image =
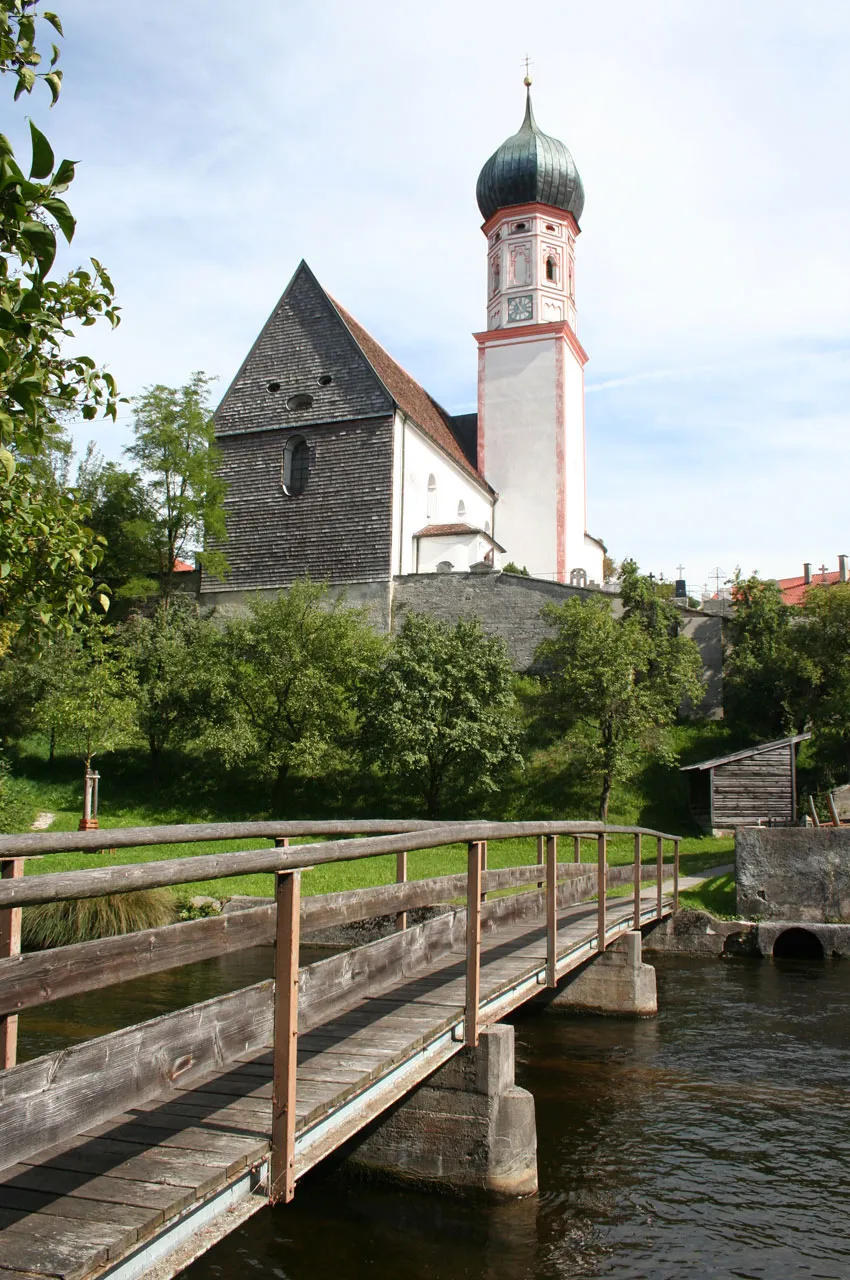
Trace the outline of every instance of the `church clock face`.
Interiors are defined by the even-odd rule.
[[[508,301],[508,322],[526,321],[532,319],[533,311],[532,294],[513,296]]]

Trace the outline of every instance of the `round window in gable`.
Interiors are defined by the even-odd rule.
[[[319,385],[324,387],[332,384],[333,380],[333,376],[329,374],[323,374],[318,377],[317,381]]]
[[[288,496],[297,496],[304,492],[307,485],[309,470],[309,449],[306,441],[303,436],[293,436],[287,442],[284,448],[282,467],[282,483],[284,491]]]
[[[280,391],[281,387],[281,383],[278,381],[270,381],[267,385],[267,390],[271,393],[276,393]]]
[[[291,411],[307,410],[313,407],[313,397],[307,393],[302,392],[291,395],[286,402],[287,409]]]

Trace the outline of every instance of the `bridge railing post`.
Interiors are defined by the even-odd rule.
[[[557,984],[557,936],[558,928],[557,905],[558,881],[557,836],[551,835],[546,838],[546,904],[547,926],[547,986],[554,988]]]
[[[545,859],[546,836],[540,835],[536,836],[537,853],[536,862],[538,866],[543,866]],[[543,889],[545,881],[541,879],[537,883],[538,890]]]
[[[642,837],[639,833],[634,835],[634,878],[633,883],[634,901],[633,924],[634,931],[640,929],[641,918],[642,860]]]
[[[662,918],[663,910],[663,838],[659,836],[656,840],[657,852],[657,866],[656,870],[657,878],[656,909],[656,915],[659,920]]]
[[[477,1047],[479,1035],[481,920],[481,902],[483,842],[473,841],[468,844],[467,897],[467,940],[466,995],[464,1022],[464,1042],[467,1047]]]
[[[0,957],[4,958],[19,955],[21,948],[21,933],[22,909],[13,907],[0,910]],[[18,1020],[17,1014],[0,1019],[0,1070],[16,1066],[17,1056]],[[2,859],[0,863],[0,875],[3,879],[23,877],[23,859]]]
[[[396,883],[406,883],[407,879],[407,852],[400,852],[396,854]],[[407,911],[401,911],[396,916],[396,930],[401,931],[405,930],[407,926]]]
[[[674,911],[678,911],[679,899],[679,878],[680,868],[679,864],[680,842],[678,838],[673,841],[674,849],[673,878],[673,907]]]
[[[486,840],[478,843],[480,843],[481,853],[480,862],[482,877],[482,885],[483,883],[483,875],[486,871],[488,866],[488,845]],[[482,905],[487,899],[487,893],[482,889],[481,896]]]
[[[272,1115],[269,1196],[271,1204],[292,1201],[295,1189],[294,1164],[295,1144],[300,914],[300,871],[276,872],[276,915]]]
[[[581,836],[573,836],[574,848],[574,864],[581,864]]]
[[[597,871],[598,925],[598,951],[603,953],[606,947],[607,909],[607,835],[602,833],[597,836],[597,854],[598,866]]]

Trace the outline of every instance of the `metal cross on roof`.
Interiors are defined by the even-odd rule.
[[[822,564],[820,567],[820,572],[825,582],[828,570],[826,565]]]
[[[524,83],[526,86],[530,86],[532,82],[529,69],[532,62],[527,54],[524,59],[525,74]]]
[[[677,572],[680,580],[683,578],[684,572],[684,566],[680,564],[677,568]]]

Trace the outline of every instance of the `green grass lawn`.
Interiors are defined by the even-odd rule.
[[[158,776],[152,773],[143,752],[117,752],[101,762],[101,828],[155,825],[186,822],[266,820],[273,814],[266,786],[247,776],[216,774],[204,761],[178,757],[165,762]],[[611,823],[648,826],[681,833],[681,874],[692,874],[733,860],[733,840],[697,836],[687,817],[686,788],[678,770],[652,765],[637,782],[620,788]],[[82,768],[76,760],[47,761],[45,742],[34,738],[21,745],[15,761],[15,785],[26,819],[19,826],[24,830],[40,810],[55,814],[50,831],[76,831],[82,807]],[[277,815],[285,819],[334,817],[389,816],[365,778],[354,777],[343,781],[295,780],[288,806]],[[31,874],[272,847],[270,840],[242,840],[125,849],[97,854],[68,853],[27,860],[25,872]],[[551,777],[547,795],[532,785],[524,796],[508,795],[501,806],[480,813],[484,820],[504,818],[593,818],[592,802],[558,789]],[[303,893],[314,894],[389,883],[395,879],[395,857],[390,856],[317,866],[303,875]],[[223,898],[237,894],[271,896],[274,878],[266,873],[182,885],[173,891],[180,900],[201,893]],[[409,876],[413,879],[465,871],[466,846],[454,845],[409,854]],[[488,862],[493,868],[535,862],[537,845],[533,839],[516,839],[490,843]],[[720,729],[713,725],[679,728],[683,756],[719,749]],[[611,836],[607,853],[612,866],[633,861],[633,839]],[[583,841],[582,861],[596,863],[595,840]],[[643,861],[655,860],[655,840],[644,839]],[[560,858],[572,860],[572,839],[561,839]],[[418,817],[411,805],[394,812]],[[665,845],[665,861],[672,858],[672,845]]]

